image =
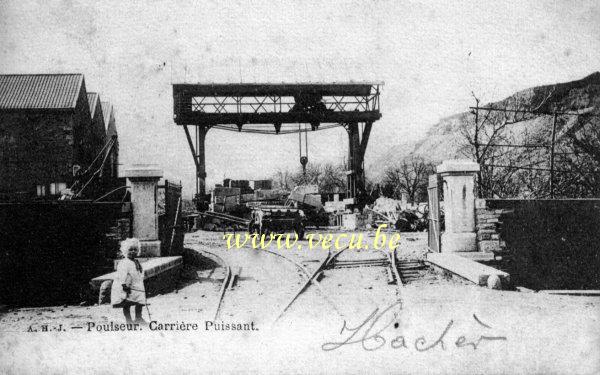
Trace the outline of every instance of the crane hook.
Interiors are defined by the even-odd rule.
[[[306,166],[308,162],[308,146],[307,131],[306,127],[304,128],[305,138],[305,155],[302,155],[302,133],[301,126],[299,123],[299,145],[300,163],[302,167],[304,177],[305,175],[306,177]]]

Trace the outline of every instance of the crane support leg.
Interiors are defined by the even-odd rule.
[[[204,211],[207,202],[206,197],[206,175],[205,152],[205,142],[206,134],[209,128],[201,125],[195,126],[196,129],[195,134],[195,143],[192,138],[187,125],[184,125],[185,134],[192,154],[196,170],[196,195],[195,200],[199,210]]]
[[[349,136],[348,161],[349,170],[347,172],[347,198],[354,198],[355,204],[359,203],[358,202],[362,186],[361,182],[363,177],[362,166],[362,156],[360,144],[360,137],[358,123],[354,122],[355,123],[348,123],[346,127]]]
[[[347,198],[353,198],[355,206],[362,207],[364,204],[364,200],[366,192],[365,186],[364,157],[368,142],[372,126],[372,122],[366,122],[361,135],[359,128],[358,123],[349,123],[345,126],[349,136],[349,148],[348,163],[349,169],[347,172]]]
[[[206,175],[205,152],[205,142],[206,134],[208,129],[203,126],[196,126],[196,158],[197,162],[196,166],[197,188],[197,192],[198,196],[204,196],[206,193]]]

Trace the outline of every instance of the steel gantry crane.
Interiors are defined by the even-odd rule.
[[[362,206],[365,190],[364,157],[373,123],[381,118],[380,107],[380,88],[383,83],[320,83],[318,84],[173,84],[174,110],[174,120],[176,124],[183,127],[193,156],[196,169],[196,200],[200,209],[205,207],[206,198],[205,137],[210,128],[241,132],[265,134],[286,134],[308,131],[308,128],[296,128],[297,124],[310,124],[310,131],[317,131],[342,125],[349,135],[349,145],[346,196],[353,199],[354,205]],[[190,131],[189,126],[195,127],[195,135]]]

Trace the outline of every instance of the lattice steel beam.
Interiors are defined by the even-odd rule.
[[[315,129],[322,123],[375,122],[381,117],[379,106],[380,84],[281,84],[269,85],[265,84],[217,85],[199,85],[179,84],[173,85],[175,123],[179,125],[236,125],[243,131],[243,124],[267,124],[276,125],[290,123],[311,123]],[[278,133],[275,128],[271,133]]]

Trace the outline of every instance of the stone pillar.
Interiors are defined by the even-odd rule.
[[[453,160],[445,160],[442,164],[437,167],[437,171],[441,176],[443,180],[445,227],[445,232],[441,235],[442,252],[468,252],[477,251],[476,235],[475,228],[475,177],[480,168],[478,164],[466,159],[455,159]]]
[[[147,164],[136,164],[125,167],[121,172],[120,177],[127,177],[127,186],[130,186],[132,206],[133,206],[133,236],[140,240],[142,256],[145,257],[160,256],[160,242],[158,238],[157,190],[157,185],[159,180],[163,175],[163,171],[155,165]]]

